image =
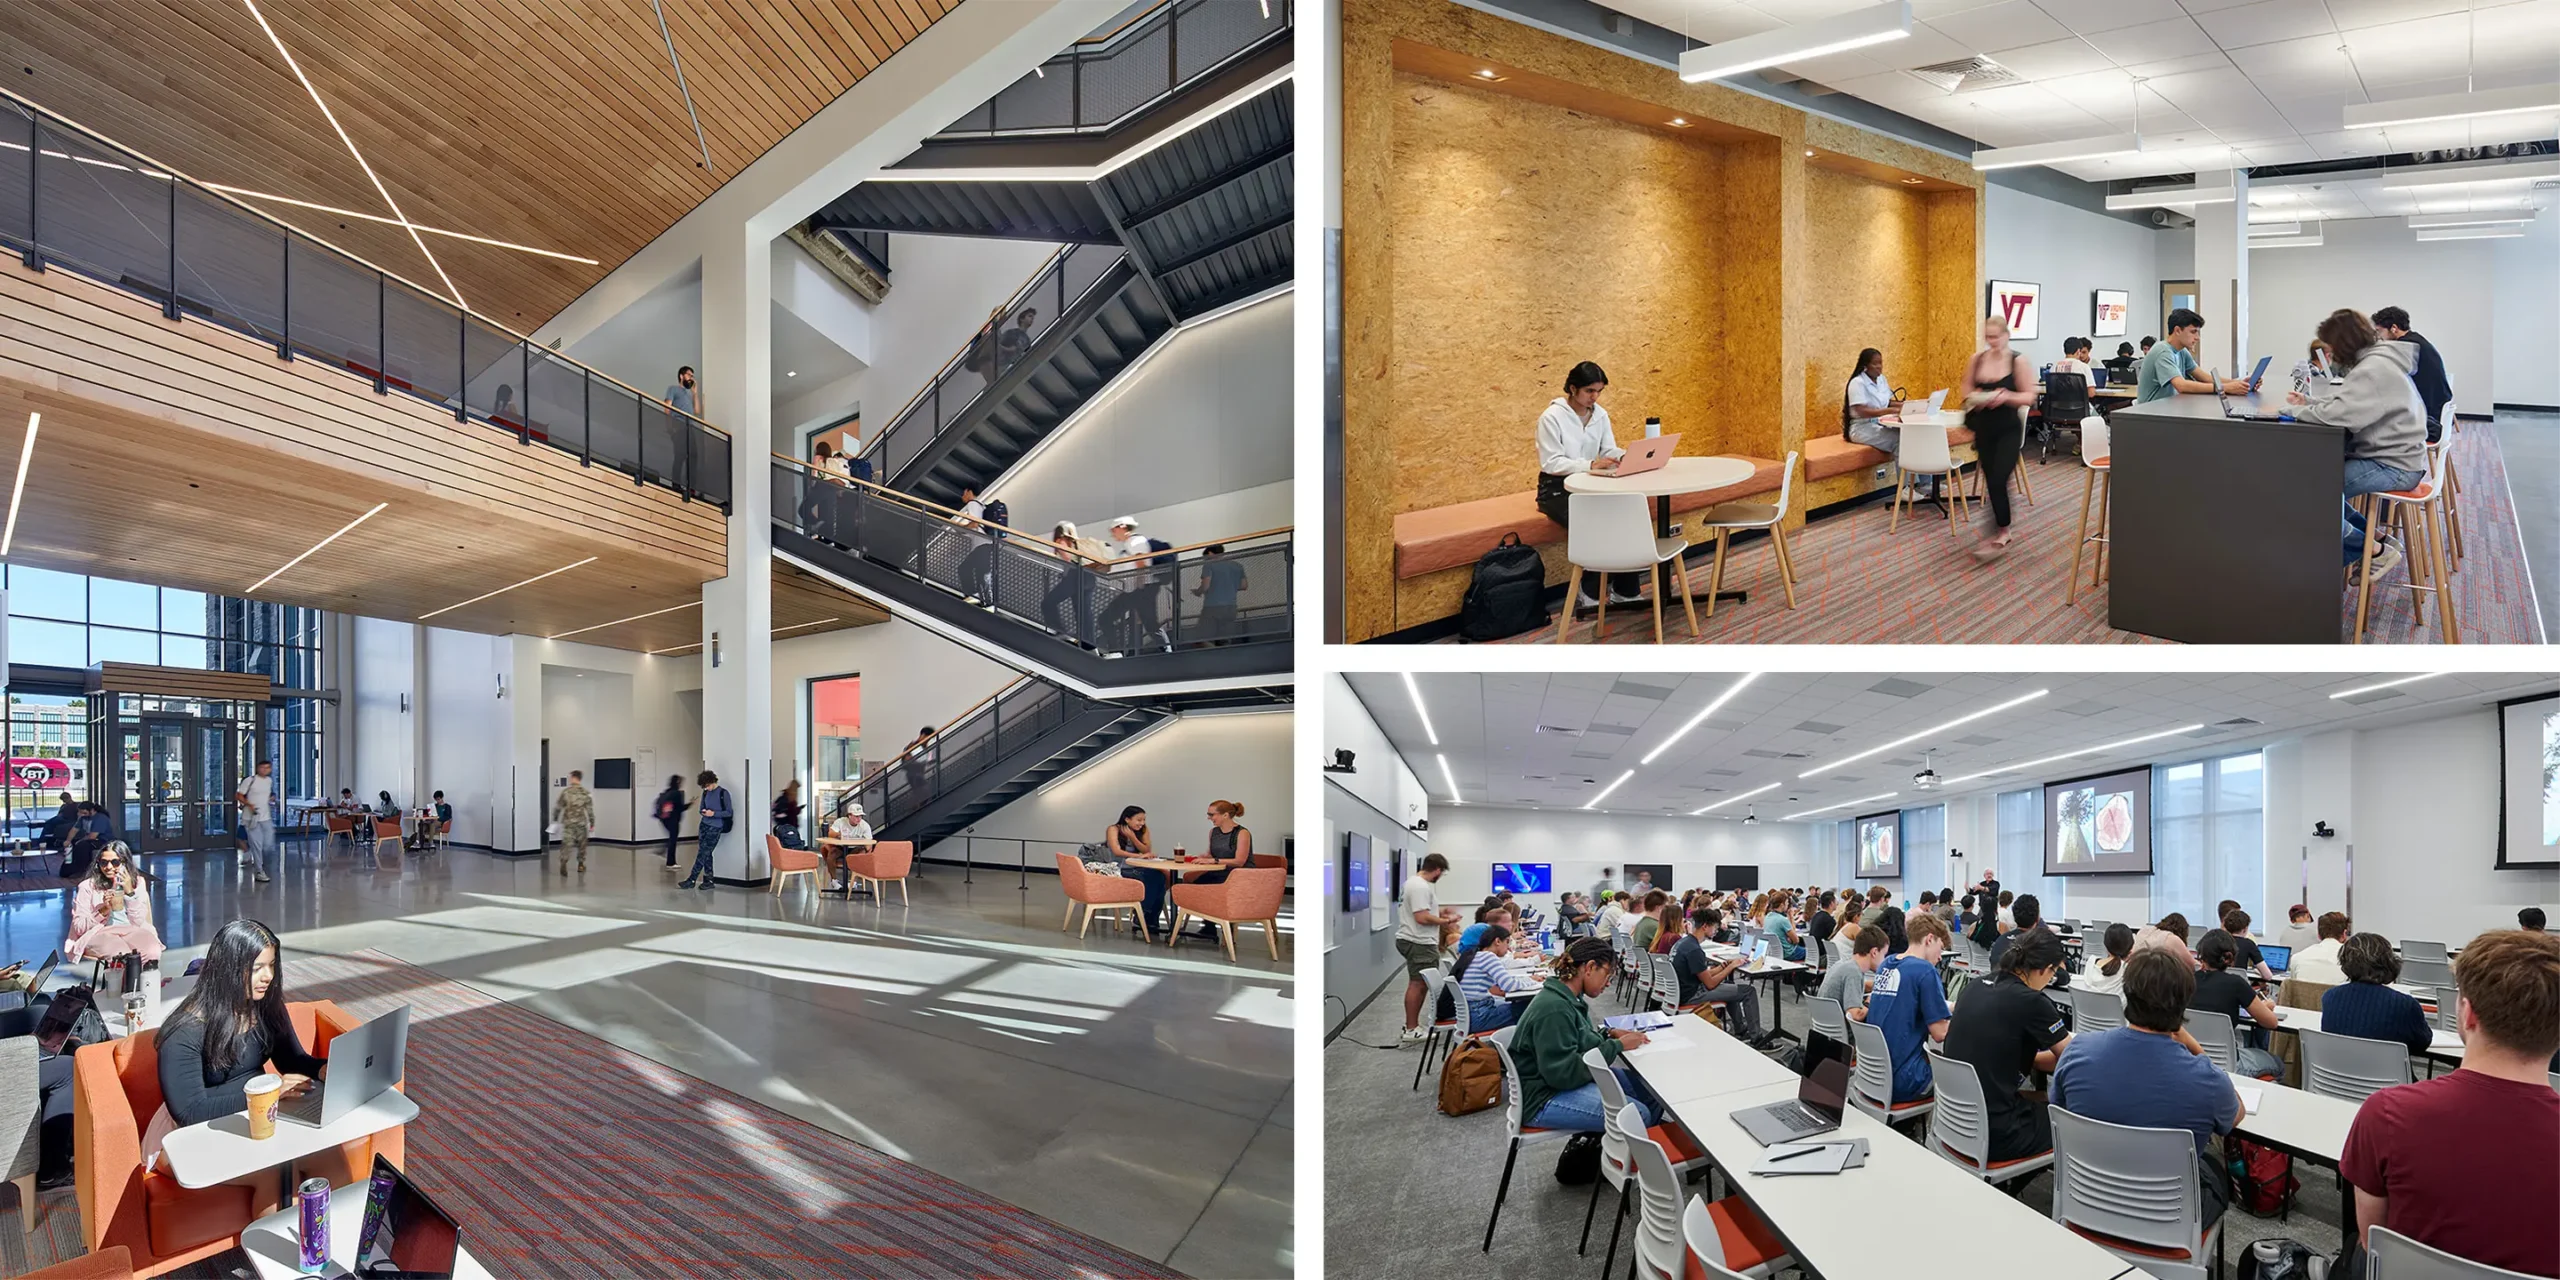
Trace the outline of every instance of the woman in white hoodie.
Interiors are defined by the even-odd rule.
[[[2314,401],[2298,393],[2290,395],[2295,421],[2340,427],[2347,431],[2342,530],[2342,564],[2355,565],[2362,556],[2366,523],[2351,501],[2358,495],[2411,489],[2426,478],[2426,417],[2412,374],[2418,358],[2414,344],[2383,339],[2367,317],[2351,309],[2339,309],[2320,324],[2316,335],[2328,349],[2333,366],[2344,371],[2344,381],[2330,394]],[[2370,572],[2377,579],[2402,559],[2401,549],[2386,541],[2377,551]]]

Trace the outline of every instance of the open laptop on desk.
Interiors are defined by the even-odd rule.
[[[1628,444],[1615,471],[1602,474],[1624,477],[1660,469],[1673,456],[1680,436],[1677,432],[1656,437],[1643,438]]]
[[[1850,1068],[1836,1057],[1825,1057],[1803,1077],[1796,1099],[1735,1111],[1730,1117],[1763,1146],[1802,1139],[1838,1130],[1842,1120]]]
[[[2207,370],[2207,379],[2216,383],[2216,394],[2223,414],[2227,419],[2249,421],[2290,422],[2294,419],[2290,413],[2268,412],[2234,407],[2229,395],[2220,390],[2220,379],[2213,371]],[[2259,368],[2264,369],[2263,359]]]
[[[2289,966],[2292,947],[2283,945],[2262,943],[2257,946],[2260,954],[2270,972],[2280,978],[2285,976]]]
[[[352,1275],[366,1280],[451,1280],[457,1268],[461,1247],[459,1226],[382,1155],[375,1156],[363,1223],[375,1224],[369,1238],[359,1241]],[[383,1204],[379,1215],[371,1211],[376,1198]]]
[[[279,1104],[277,1118],[302,1125],[322,1128],[348,1115],[391,1088],[402,1079],[410,1007],[403,1005],[331,1039],[327,1067],[320,1087]]]
[[[1949,393],[1947,389],[1940,389],[1929,396],[1925,401],[1907,400],[1902,403],[1898,412],[1900,419],[1904,421],[1933,419],[1940,411]]]

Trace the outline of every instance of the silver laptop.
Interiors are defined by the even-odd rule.
[[[1680,437],[1677,433],[1639,439],[1625,447],[1622,459],[1613,473],[1604,473],[1622,476],[1638,474],[1658,469],[1673,457]]]
[[[2209,369],[2205,372],[2207,380],[2215,384],[2218,399],[2223,415],[2230,420],[2280,422],[2293,420],[2289,413],[2271,412],[2235,407],[2229,395],[2221,390],[2220,380],[2215,371]]]
[[[403,1005],[332,1038],[321,1087],[278,1105],[277,1117],[305,1126],[324,1127],[346,1117],[402,1080],[410,1007]]]
[[[1837,1130],[1842,1122],[1849,1071],[1847,1064],[1837,1057],[1824,1057],[1802,1078],[1798,1098],[1733,1112],[1732,1119],[1763,1146],[1803,1139]]]

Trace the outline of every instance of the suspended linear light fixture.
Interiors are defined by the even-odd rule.
[[[1678,76],[1684,81],[1695,83],[1909,37],[1913,20],[1909,0],[1892,1],[1821,19],[1685,51],[1680,55]]]

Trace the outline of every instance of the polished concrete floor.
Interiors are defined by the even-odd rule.
[[[288,991],[293,953],[379,950],[528,1008],[1196,1277],[1279,1277],[1292,1273],[1294,991],[1286,916],[1281,962],[1270,961],[1254,929],[1233,965],[1206,942],[1147,948],[1131,938],[1062,934],[1063,899],[1055,876],[999,874],[920,866],[910,906],[815,898],[797,886],[780,898],[752,890],[679,891],[653,851],[597,847],[586,875],[562,878],[545,865],[456,850],[377,872],[293,845],[284,874],[265,887],[244,881],[226,853],[146,859],[159,880],[154,905],[173,968],[196,956],[219,925],[242,914],[267,922],[285,942]],[[61,890],[11,892],[0,874],[0,958],[39,959],[64,936],[69,896]]]
[[[2527,576],[2534,591],[2545,642],[2560,643],[2560,413],[2500,409],[2491,428],[2504,457],[2519,531],[2524,545]]]

